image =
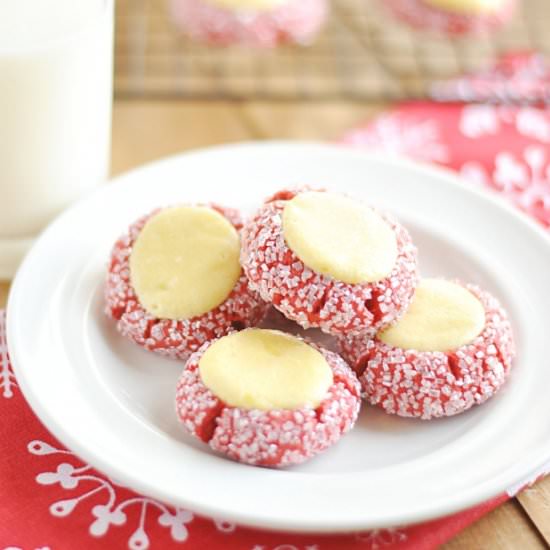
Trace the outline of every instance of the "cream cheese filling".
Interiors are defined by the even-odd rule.
[[[493,13],[499,10],[504,4],[503,0],[423,0],[424,3],[432,7],[466,15],[477,15],[489,13]]]
[[[240,242],[238,232],[225,217],[209,207],[182,206],[165,209],[152,217],[144,226],[134,244],[130,258],[130,275],[131,283],[144,309],[159,318],[174,319],[187,319],[206,313],[224,302],[231,292],[240,277],[241,269],[239,260]]]
[[[416,290],[411,304],[404,316],[394,325],[377,336],[380,340],[390,345],[404,349],[412,349],[420,351],[433,351],[448,352],[470,343],[481,333],[485,325],[485,310],[480,301],[470,292],[459,284],[440,279],[422,279]]]
[[[376,282],[390,275],[397,259],[398,251],[395,233],[388,223],[370,207],[343,195],[325,192],[304,192],[291,199],[285,206],[282,217],[283,235],[288,246],[304,264],[316,272],[350,284]]]
[[[215,342],[206,350],[199,363],[199,370],[202,381],[217,397],[230,406],[247,409],[258,409],[263,410],[311,408],[317,407],[325,397],[333,381],[332,372],[326,360],[320,352],[303,341],[293,336],[279,331],[253,328],[225,336]]]
[[[236,11],[266,11],[282,5],[288,2],[288,0],[205,0],[210,4],[226,9]]]

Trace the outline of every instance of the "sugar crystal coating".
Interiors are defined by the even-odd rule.
[[[487,9],[478,13],[470,13],[463,11],[454,11],[436,6],[424,0],[383,0],[384,6],[398,18],[416,28],[430,30],[450,35],[459,35],[469,33],[479,34],[500,27],[511,19],[515,11],[517,0],[503,0],[497,8]]]
[[[473,285],[463,285],[482,302],[485,312],[485,325],[481,333],[471,342],[449,352],[434,352],[400,348],[388,345],[378,339],[361,336],[342,336],[338,341],[342,353],[359,377],[362,387],[364,399],[369,403],[383,408],[387,413],[424,419],[455,415],[465,411],[474,405],[483,403],[499,390],[509,374],[515,352],[511,325],[505,311],[496,299],[487,292]]]
[[[335,444],[354,424],[360,408],[360,386],[353,372],[339,355],[312,344],[325,358],[333,373],[333,382],[323,400],[317,408],[265,410],[236,408],[228,406],[209,390],[201,379],[199,369],[200,358],[212,343],[206,343],[190,357],[178,382],[176,393],[176,409],[179,419],[188,432],[210,445],[212,449],[235,460],[249,464],[273,467],[282,467],[301,463]]]
[[[259,292],[262,298],[271,303],[288,318],[305,328],[317,327],[329,334],[355,334],[368,332],[372,334],[394,322],[406,309],[411,300],[418,280],[417,251],[407,230],[386,214],[381,215],[395,232],[398,250],[397,262],[389,276],[377,282],[354,284],[345,283],[315,272],[304,264],[288,246],[285,241],[282,229],[282,215],[286,202],[296,194],[291,191],[281,191],[263,205],[251,221],[244,227],[242,237],[241,261],[251,288]]]
[[[256,325],[263,319],[268,307],[255,291],[250,289],[244,273],[242,273],[231,293],[223,303],[204,314],[182,320],[160,319],[150,314],[142,307],[130,282],[129,262],[133,244],[147,221],[160,210],[155,210],[132,224],[127,233],[117,240],[112,250],[104,291],[106,315],[117,321],[117,329],[124,336],[144,348],[172,358],[186,359],[205,342],[224,335],[236,328],[243,328]],[[212,205],[210,206],[226,217],[239,231],[242,227],[242,222],[239,214],[236,210]]]
[[[286,43],[309,44],[323,25],[329,12],[329,0],[288,0],[269,9],[253,9],[249,8],[232,9],[203,0],[171,0],[172,12],[175,21],[185,32],[198,41],[218,45],[244,44],[250,46],[268,48]]]

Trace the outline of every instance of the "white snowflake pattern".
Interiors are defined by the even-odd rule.
[[[8,354],[6,332],[6,315],[5,310],[0,310],[0,388],[2,392],[2,396],[7,399],[8,399],[14,396],[13,389],[17,386],[15,376],[12,370]]]
[[[365,128],[355,130],[344,137],[343,142],[348,145],[387,152],[392,154],[408,156],[418,160],[443,163],[448,161],[449,153],[445,144],[441,141],[438,127],[436,122],[432,120],[419,121],[414,123],[410,120],[404,121],[399,113],[394,114],[390,113],[379,117],[375,122]]]
[[[500,128],[500,121],[496,107],[491,105],[467,105],[462,110],[459,123],[459,129],[464,136],[473,139],[488,135],[496,135]]]
[[[390,528],[386,529],[376,529],[368,532],[357,534],[355,539],[366,544],[366,548],[369,550],[378,550],[384,547],[395,545],[407,541],[407,536],[405,532],[396,528]]]
[[[464,106],[460,114],[459,131],[465,136],[471,139],[476,139],[487,136],[493,136],[499,133],[505,125],[513,125],[518,134],[524,137],[534,139],[544,143],[550,143],[550,118],[545,110],[532,107],[520,107],[520,108],[482,104]]]
[[[75,489],[82,481],[93,482],[96,487],[75,497],[54,502],[50,507],[50,513],[57,517],[68,517],[80,503],[95,494],[102,492],[106,494],[107,500],[102,504],[95,505],[90,511],[95,520],[89,525],[89,532],[92,536],[99,537],[106,535],[111,527],[125,525],[127,520],[126,509],[134,506],[140,509],[138,525],[128,540],[128,549],[133,550],[146,550],[151,543],[146,530],[146,522],[150,511],[156,510],[158,524],[169,529],[172,539],[176,542],[185,542],[188,536],[187,524],[193,521],[194,517],[192,513],[182,508],[173,508],[147,497],[137,496],[118,502],[116,487],[121,485],[110,479],[98,476],[89,471],[93,468],[87,464],[77,467],[67,462],[62,462],[57,465],[56,471],[42,472],[35,479],[41,485],[59,484],[63,489]],[[41,456],[53,454],[75,456],[72,452],[57,448],[43,441],[33,440],[26,446],[31,454]],[[215,520],[214,524],[219,531],[229,534],[235,530],[235,524],[221,520]]]
[[[505,195],[524,211],[535,217],[546,226],[550,228],[550,165],[547,148],[542,145],[531,145],[526,147],[521,155],[516,155],[510,152],[503,151],[496,156],[493,169],[488,171],[481,163],[471,161],[466,163],[461,167],[460,172],[464,177],[475,183],[493,187]]]
[[[545,110],[529,107],[518,109],[515,119],[517,131],[523,136],[533,138],[545,143],[550,143],[550,118]]]

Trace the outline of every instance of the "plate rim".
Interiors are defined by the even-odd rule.
[[[25,369],[19,360],[17,347],[9,343],[16,340],[14,333],[16,325],[12,317],[17,308],[22,277],[19,273],[25,273],[31,265],[36,252],[52,230],[76,208],[98,194],[108,193],[113,183],[123,183],[149,170],[154,171],[161,166],[178,162],[183,158],[254,148],[268,149],[273,148],[288,148],[315,149],[319,152],[339,150],[345,154],[369,159],[373,162],[382,162],[404,167],[415,172],[434,175],[448,184],[504,210],[544,241],[550,251],[550,239],[542,227],[507,202],[503,198],[466,182],[449,169],[418,162],[389,154],[368,152],[338,145],[319,142],[298,142],[278,140],[274,141],[249,141],[197,149],[174,155],[137,167],[112,179],[109,186],[103,186],[84,197],[55,219],[37,240],[21,266],[13,282],[7,305],[7,337],[13,368],[22,392],[29,405],[49,431],[80,458],[107,475],[124,481],[130,488],[174,505],[172,498],[145,480],[128,479],[124,473],[102,456],[95,454],[51,417],[25,375]],[[186,507],[202,515],[220,517],[247,526],[291,532],[338,533],[378,527],[387,527],[400,523],[412,524],[448,515],[475,505],[504,493],[512,486],[520,482],[535,472],[550,459],[550,441],[538,447],[538,452],[529,455],[521,476],[519,474],[511,481],[495,483],[481,495],[470,489],[461,499],[454,499],[446,505],[439,506],[437,513],[422,509],[409,513],[404,520],[380,522],[365,527],[366,519],[362,522],[354,521],[340,525],[327,524],[320,525],[311,520],[308,524],[287,521],[266,521],[231,513],[226,510],[221,511],[214,506],[197,506],[190,498],[179,498],[177,505]]]

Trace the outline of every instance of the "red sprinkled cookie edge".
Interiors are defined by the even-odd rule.
[[[270,411],[232,407],[224,403],[210,391],[200,378],[199,363],[202,356],[213,342],[208,342],[190,357],[177,384],[176,395],[176,411],[179,419],[189,433],[206,443],[215,451],[237,461],[252,465],[272,467],[284,467],[301,463],[325,450],[334,444],[353,427],[360,409],[360,386],[352,370],[339,355],[310,342],[307,343],[323,354],[333,373],[333,383],[325,398],[317,408],[304,408],[293,410],[274,410]]]
[[[489,293],[474,285],[462,285],[480,300],[485,310],[485,326],[481,333],[470,343],[450,352],[420,352],[416,350],[404,350],[387,344],[375,338],[347,337],[338,338],[339,349],[359,377],[364,399],[369,403],[383,408],[387,413],[401,416],[428,419],[459,414],[477,404],[481,404],[491,397],[502,387],[510,371],[515,351],[511,324],[505,311],[496,299]]]
[[[248,278],[250,287],[257,291],[264,300],[269,302],[289,319],[296,322],[304,328],[317,327],[329,334],[373,334],[395,322],[403,313],[410,303],[419,278],[418,269],[417,251],[407,230],[387,214],[380,214],[397,234],[398,256],[392,274],[376,283],[348,284],[317,273],[306,266],[286,244],[282,229],[282,213],[287,200],[291,199],[298,191],[282,190],[269,199],[243,228],[241,263]]]
[[[171,0],[171,11],[174,19],[181,29],[197,41],[219,46],[225,46],[233,44],[242,44],[263,48],[270,48],[285,43],[310,44],[327,19],[330,9],[329,0],[289,0],[284,4],[269,10],[234,10],[218,6],[203,0]]]
[[[477,34],[499,28],[510,20],[515,12],[517,0],[507,0],[502,7],[495,11],[484,14],[468,14],[456,13],[429,5],[421,0],[383,0],[384,7],[388,10],[397,18],[419,30],[431,30],[452,36],[466,34]]]
[[[112,249],[104,291],[105,314],[117,322],[117,330],[125,337],[144,348],[168,357],[185,360],[205,342],[224,335],[237,328],[244,328],[257,325],[262,321],[269,307],[254,290],[250,289],[246,278],[243,272],[230,294],[224,302],[205,314],[184,320],[160,319],[148,313],[142,306],[131,285],[129,263],[132,247],[140,232],[149,219],[163,209],[156,209],[132,224],[127,233],[118,239]],[[213,204],[207,204],[228,219],[239,232],[242,228],[242,218],[237,210]]]

